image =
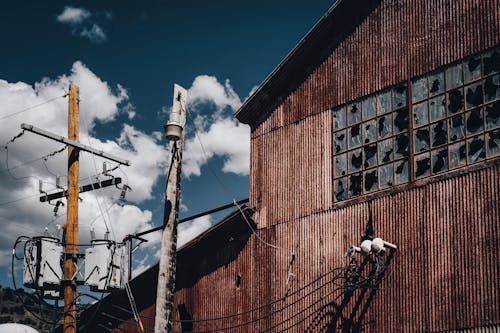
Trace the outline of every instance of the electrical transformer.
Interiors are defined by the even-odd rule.
[[[26,243],[24,251],[24,262],[23,283],[27,288],[50,290],[58,291],[60,287],[60,282],[63,276],[62,266],[61,259],[62,261],[63,248],[58,238],[44,236],[42,237],[34,237]]]
[[[107,240],[94,240],[91,242],[92,246],[85,251],[85,284],[89,286],[94,291],[106,291],[112,289],[123,289],[125,284],[128,270],[128,257],[125,244],[117,243]]]

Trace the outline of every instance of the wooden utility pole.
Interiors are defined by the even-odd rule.
[[[159,268],[156,305],[155,326],[155,333],[168,333],[172,332],[172,316],[175,287],[177,235],[178,213],[180,190],[181,166],[184,135],[183,129],[185,124],[186,110],[186,103],[187,93],[185,89],[175,84],[174,89],[173,106],[170,119],[165,128],[167,138],[171,140],[169,148],[171,153],[171,162],[167,176],[167,181],[165,197],[164,220],[164,229],[162,237]]]
[[[64,333],[76,333],[76,285],[74,281],[74,277],[76,270],[78,247],[78,207],[79,185],[79,149],[70,145],[68,148],[68,186],[67,209],[66,240],[65,272],[64,301]],[[78,87],[74,85],[70,85],[69,98],[68,131],[68,139],[78,141],[79,139],[79,104],[78,97],[79,91]]]

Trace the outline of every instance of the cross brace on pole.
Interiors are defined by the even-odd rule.
[[[115,186],[121,183],[122,179],[119,177],[114,178],[102,181],[84,185],[79,187],[79,193],[81,193],[110,186],[115,185]],[[63,190],[58,192],[42,195],[40,197],[40,202],[52,201],[53,200],[68,196],[68,190]]]
[[[36,127],[30,124],[22,123],[20,128],[34,133],[56,141],[72,146],[79,149],[110,160],[118,163],[123,165],[130,166],[130,162],[128,161],[104,152],[100,150],[95,149],[89,146],[81,144],[81,143],[50,132],[44,130]]]

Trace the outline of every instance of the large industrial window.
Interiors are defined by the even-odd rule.
[[[334,122],[334,188],[336,201],[344,200],[352,197],[397,185],[483,160],[500,154],[500,49],[484,52],[412,80],[408,89],[405,83],[335,108],[333,112]]]
[[[475,55],[437,71],[415,79],[411,81],[413,124],[414,162],[413,172],[415,179],[424,177],[476,162],[498,154],[500,145],[500,79],[499,68],[500,62],[498,50],[492,50],[481,54]]]
[[[393,88],[340,107],[333,110],[334,120],[334,178],[334,184],[336,200],[342,200],[365,193],[368,193],[397,184],[409,182],[409,130],[408,91],[405,83]]]

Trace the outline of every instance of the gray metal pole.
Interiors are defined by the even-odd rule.
[[[172,332],[172,318],[175,287],[177,234],[178,214],[180,191],[181,167],[184,133],[183,129],[185,124],[186,110],[186,100],[187,94],[186,90],[175,84],[174,89],[173,107],[171,116],[166,128],[166,135],[170,140],[171,164],[167,176],[167,182],[165,198],[164,217],[164,229],[162,237],[159,268],[156,305],[155,326],[155,333],[168,333]]]

